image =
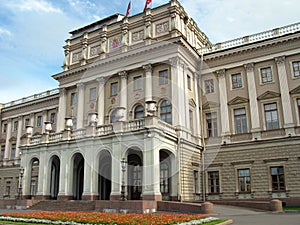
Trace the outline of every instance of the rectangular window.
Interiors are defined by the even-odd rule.
[[[7,131],[7,123],[4,123],[3,126],[3,133],[6,133]]]
[[[5,195],[6,196],[10,197],[8,196],[10,196],[11,185],[11,181],[6,181]]]
[[[4,159],[5,149],[5,145],[1,145],[1,151],[0,156],[0,160],[3,160]]]
[[[191,78],[188,74],[187,77],[187,85],[189,90],[191,90],[191,86],[192,86],[191,82]]]
[[[219,177],[219,173],[218,171],[214,171],[212,172],[208,172],[208,192],[211,193],[220,193],[220,188]]]
[[[204,81],[205,91],[206,94],[213,93],[214,93],[214,80],[212,79],[208,79],[210,80],[206,80]]]
[[[200,193],[199,180],[199,174],[197,170],[194,170],[193,175],[194,173],[194,192],[196,193]]]
[[[24,124],[24,129],[26,129],[26,127],[30,125],[30,119],[28,118],[26,118]]]
[[[111,96],[117,96],[118,94],[118,82],[113,82],[115,83],[111,83]]]
[[[10,159],[14,159],[15,158],[16,148],[16,144],[14,143],[12,144],[11,145],[11,155]]]
[[[31,184],[30,191],[31,196],[35,196],[36,192],[36,180],[31,180]]]
[[[284,166],[279,166],[275,167],[272,167],[270,168],[271,172],[272,187],[272,191],[284,191],[285,189],[284,169],[283,167]]]
[[[250,169],[238,169],[238,188],[239,192],[251,192],[251,182],[250,173]]]
[[[41,127],[42,125],[42,121],[43,123],[42,118],[42,116],[37,116],[37,120],[36,125],[37,127]]]
[[[168,78],[169,80],[168,74],[168,70],[162,70],[164,71],[159,71],[159,85],[164,85],[168,84]]]
[[[217,113],[207,113],[206,116],[207,132],[207,137],[216,137],[218,136],[217,119]]]
[[[234,116],[235,126],[236,134],[248,133],[247,132],[247,123],[246,112],[245,108],[240,108],[242,109],[235,109],[234,112]]]
[[[138,76],[133,78],[134,80],[134,90],[136,91],[137,90],[141,90],[142,88],[142,77],[141,76]],[[148,85],[150,85],[149,83]]]
[[[266,83],[274,81],[273,80],[271,67],[265,67],[267,68],[262,68],[260,69],[261,73],[261,79],[262,83]]]
[[[235,74],[231,75],[232,86],[232,90],[233,89],[241,88],[242,86],[242,77],[240,73],[239,74]]]
[[[277,107],[276,103],[271,103],[273,104],[265,104],[264,107],[265,112],[266,128],[268,130],[277,129],[279,128],[279,124],[278,117]]]
[[[90,101],[95,101],[97,97],[97,92],[95,87],[93,88],[91,88],[90,91]]]
[[[77,104],[77,93],[73,92],[75,93],[71,93],[71,106],[73,106]]]
[[[292,63],[293,69],[293,73],[294,77],[300,77],[300,61],[296,62],[294,62]]]
[[[13,130],[16,131],[18,130],[18,121],[14,121],[14,123]]]
[[[51,113],[50,116],[50,122],[53,124],[57,123],[56,122],[56,113]]]

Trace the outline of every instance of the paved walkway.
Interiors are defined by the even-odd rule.
[[[215,205],[214,204],[214,208],[217,213],[219,218],[225,218],[232,219],[234,225],[300,225],[300,213],[274,213],[267,211],[262,211],[251,209],[231,206]]]

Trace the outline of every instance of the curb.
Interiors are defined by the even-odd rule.
[[[228,225],[233,223],[233,220],[230,219],[226,221],[218,224],[216,225]]]
[[[300,210],[284,210],[283,212],[285,213],[292,214],[300,214]]]

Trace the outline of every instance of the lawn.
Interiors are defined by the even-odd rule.
[[[284,205],[283,210],[300,210],[300,206],[285,206]]]
[[[181,224],[183,225],[196,224],[215,225],[226,220],[220,220],[216,218],[210,217],[206,217],[203,215],[179,214],[125,214],[111,213],[89,212],[63,212],[57,211],[55,212],[39,212],[21,213],[17,213],[3,214],[0,218],[1,223],[22,225],[20,224],[36,224],[34,225],[43,224],[63,224],[67,225],[98,224],[103,224],[107,225],[111,224],[116,225],[152,225],[156,224],[165,225]],[[6,222],[10,221],[11,223]]]

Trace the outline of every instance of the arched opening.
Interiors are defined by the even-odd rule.
[[[110,199],[111,189],[111,172],[112,166],[111,168],[112,160],[110,153],[107,151],[103,151],[100,156],[99,163],[98,185],[99,200],[108,200]]]
[[[79,153],[77,153],[74,155],[73,168],[73,198],[76,200],[81,200],[82,198],[83,189],[84,181],[84,160],[83,156]]]
[[[162,195],[162,199],[165,200],[170,200],[171,189],[172,185],[171,178],[171,162],[170,155],[167,151],[163,150],[160,150],[160,191]]]
[[[142,155],[140,151],[132,150],[130,150],[128,156],[127,163],[128,161],[128,200],[138,200],[141,198],[142,188],[142,172],[143,174],[142,167]]]
[[[134,110],[134,119],[139,119],[143,118],[145,113],[144,111],[144,107],[141,105],[137,105]]]
[[[171,101],[165,100],[163,100],[160,105],[160,119],[165,122],[171,124],[172,124],[172,106],[170,102]]]
[[[30,198],[34,198],[36,195],[38,188],[38,182],[39,166],[39,159],[35,158],[33,158],[31,162],[30,181]]]
[[[50,181],[50,198],[53,199],[57,199],[58,194],[59,190],[59,183],[60,165],[60,158],[59,160],[58,156],[53,156],[51,159],[50,164],[51,168]]]

